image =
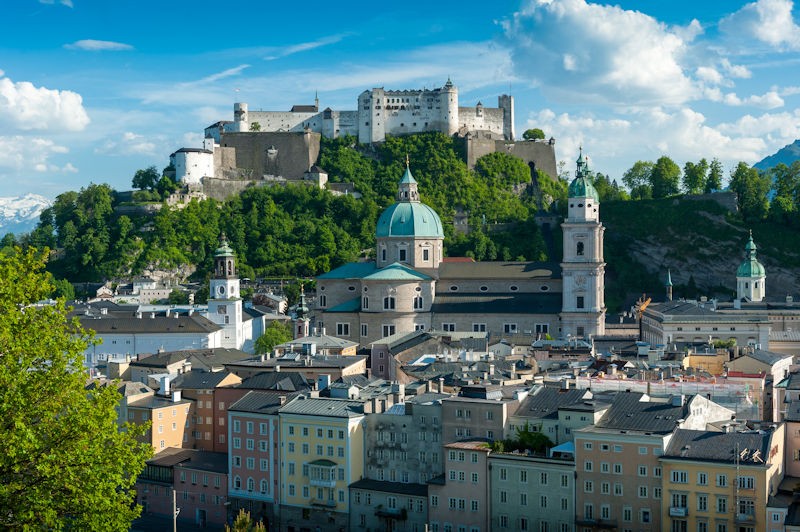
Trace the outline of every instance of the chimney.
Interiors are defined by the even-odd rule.
[[[168,376],[163,376],[160,380],[160,388],[161,395],[165,396],[169,396],[170,392],[170,377]]]
[[[107,315],[108,313],[108,309],[107,307],[103,307],[99,310],[101,310],[101,315]]]
[[[275,372],[278,373],[281,371],[280,365],[276,365],[274,369]]]
[[[394,399],[395,404],[405,402],[405,388],[404,384],[400,384],[399,382],[392,383],[391,389]]]
[[[319,374],[317,382],[317,390],[321,391],[329,388],[331,381],[331,376],[328,374]]]
[[[175,402],[180,402],[181,400],[181,390],[173,390],[172,393],[172,401]]]
[[[439,393],[444,393],[444,379],[445,378],[441,377],[437,380],[439,380]]]
[[[489,364],[488,371],[490,377],[493,377],[495,373],[495,365],[493,364]]]

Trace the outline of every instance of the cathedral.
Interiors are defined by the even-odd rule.
[[[376,261],[349,263],[317,277],[316,321],[330,334],[357,342],[364,346],[388,336],[419,330],[434,330],[448,332],[484,332],[498,334],[526,334],[559,338],[586,338],[604,334],[605,313],[604,294],[603,227],[599,220],[599,197],[590,180],[587,162],[581,153],[577,161],[576,175],[569,186],[568,213],[563,225],[563,262],[477,262],[461,257],[443,257],[444,234],[441,219],[433,209],[420,202],[418,186],[408,166],[399,184],[396,202],[379,215],[376,231]]]

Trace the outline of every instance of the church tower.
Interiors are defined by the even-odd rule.
[[[306,303],[304,289],[301,284],[300,302],[296,310],[296,316],[293,335],[294,339],[298,339],[310,336],[310,326],[309,309]]]
[[[242,306],[239,281],[236,270],[235,256],[223,233],[220,240],[220,246],[214,253],[214,272],[210,282],[210,290],[208,304],[208,319],[223,328],[221,347],[241,349],[244,342]]]
[[[763,266],[757,259],[757,247],[752,238],[752,231],[750,231],[749,240],[745,247],[746,256],[744,260],[737,269],[737,299],[755,302],[760,302],[764,300],[766,292],[765,287],[766,272]]]
[[[588,165],[581,151],[577,163],[576,177],[568,187],[568,212],[566,220],[562,223],[563,243],[563,260],[561,264],[563,281],[561,323],[561,334],[563,338],[572,337],[586,338],[605,333],[604,277],[603,240],[604,228],[599,220],[599,196],[590,179]]]

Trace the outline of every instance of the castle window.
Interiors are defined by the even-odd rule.
[[[423,249],[423,261],[429,261],[429,249]]]
[[[580,309],[583,309],[584,307],[584,296],[578,296],[577,298],[576,307]]]
[[[576,246],[576,254],[579,256],[583,256],[584,254],[584,243],[582,242],[578,242]]]
[[[394,310],[395,308],[395,298],[391,296],[386,296],[384,300],[383,306],[384,310]]]
[[[407,260],[407,250],[405,249],[400,249],[399,252],[399,261],[403,262]],[[405,194],[407,198],[407,193],[405,193]]]
[[[381,252],[382,261],[386,261],[386,249],[382,249]]]

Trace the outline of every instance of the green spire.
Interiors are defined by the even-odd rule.
[[[749,239],[745,247],[746,257],[737,270],[737,277],[761,277],[765,276],[765,270],[763,266],[757,259],[757,247],[752,236],[752,230],[749,231]]]
[[[583,197],[592,198],[599,203],[599,195],[593,185],[589,176],[589,170],[588,165],[582,153],[582,147],[581,145],[579,156],[576,162],[576,176],[569,186],[568,191],[568,196],[572,198]]]
[[[671,272],[668,268],[668,272],[665,284],[665,286],[669,287],[673,286],[673,283],[671,279]]]

